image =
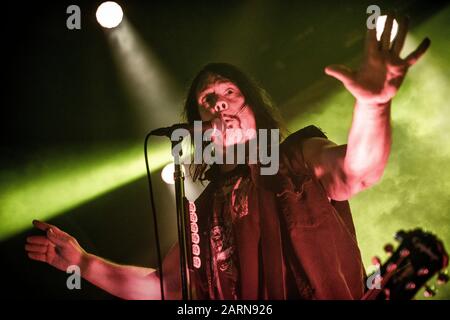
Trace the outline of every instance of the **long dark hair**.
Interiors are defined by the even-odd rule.
[[[197,120],[202,121],[198,109],[197,94],[212,77],[220,77],[231,81],[239,88],[243,95],[247,104],[252,107],[256,122],[256,129],[280,129],[280,138],[283,138],[286,133],[286,129],[282,122],[278,109],[274,105],[268,93],[263,89],[252,79],[235,66],[227,63],[210,63],[203,67],[193,80],[188,92],[184,107],[184,118],[188,123],[192,123]],[[203,175],[208,166],[205,164],[191,164],[189,171],[194,181],[198,179],[203,180]]]

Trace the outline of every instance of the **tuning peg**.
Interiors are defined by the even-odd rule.
[[[394,239],[398,241],[399,242],[403,241],[404,237],[405,239],[406,233],[404,230],[402,230],[398,231],[394,236]]]
[[[391,256],[394,251],[394,247],[391,243],[387,243],[383,248],[386,253],[390,256]]]
[[[371,261],[372,265],[376,266],[380,266],[381,265],[381,261],[380,257],[376,256],[373,256],[371,259]]]
[[[446,284],[449,280],[449,278],[448,274],[442,272],[438,274],[437,280],[437,284],[442,285]]]
[[[411,281],[412,282],[408,282],[405,287],[406,290],[414,290],[416,288],[416,284],[415,283]]]
[[[405,248],[400,251],[400,256],[402,257],[406,257],[410,255],[410,251],[407,249]]]
[[[397,268],[398,267],[396,263],[389,263],[386,268],[387,272],[392,272],[396,270]]]
[[[417,273],[418,276],[423,276],[428,275],[429,271],[429,269],[427,268],[422,268],[418,270]]]
[[[427,286],[426,285],[424,293],[424,297],[428,297],[426,298],[432,297],[436,295],[436,290],[433,288],[431,288]]]

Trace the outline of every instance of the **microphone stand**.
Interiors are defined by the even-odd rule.
[[[190,243],[185,227],[190,226],[190,220],[186,212],[188,201],[185,196],[184,181],[185,177],[181,168],[180,159],[182,153],[181,149],[180,154],[174,155],[174,179],[177,217],[178,237],[180,256],[180,270],[182,289],[182,296],[183,300],[192,300],[192,295],[190,282],[189,261],[190,257],[188,247]],[[151,131],[149,135],[165,136],[171,139],[172,149],[173,150],[177,143],[181,142],[184,137],[180,137],[178,141],[172,141],[171,136],[173,131],[179,129],[186,129],[192,133],[196,130],[195,125],[193,129],[189,124],[176,124],[169,127],[161,128]],[[215,128],[212,122],[204,122],[199,129],[203,132],[203,129]],[[222,129],[223,131],[223,124],[221,121]]]
[[[188,201],[185,196],[184,181],[185,178],[180,162],[181,151],[180,154],[174,155],[174,181],[176,204],[179,248],[180,252],[180,269],[182,289],[182,300],[192,300],[192,295],[190,283],[189,263],[188,240],[188,235],[186,232],[186,226],[189,225],[189,220],[186,214],[186,205]],[[172,141],[172,151],[174,147],[179,141]],[[180,141],[183,139],[181,136]]]

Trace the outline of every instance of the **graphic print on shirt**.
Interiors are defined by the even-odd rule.
[[[238,293],[237,282],[239,274],[233,234],[233,224],[239,219],[248,214],[248,189],[250,181],[249,177],[235,176],[226,180],[221,188],[215,193],[214,208],[210,232],[210,241],[212,256],[211,265],[213,273],[213,277],[214,295],[220,299],[238,299]]]

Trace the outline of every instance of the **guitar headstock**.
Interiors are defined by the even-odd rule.
[[[439,274],[437,280],[438,284],[445,284],[448,280],[448,275],[444,272],[448,264],[448,257],[443,244],[436,236],[420,229],[416,229],[409,231],[405,231],[401,230],[396,233],[395,238],[399,243],[398,247],[394,250],[394,246],[389,244],[385,246],[385,251],[390,255],[387,261],[381,265],[380,259],[374,258],[373,263],[379,264],[379,268],[375,273],[368,277],[367,285],[371,284],[371,288],[362,299],[370,300],[374,299],[379,300],[407,300],[412,299],[422,287],[426,288],[424,293],[427,297],[434,295],[434,291],[433,287],[429,287],[427,283],[435,274]]]

